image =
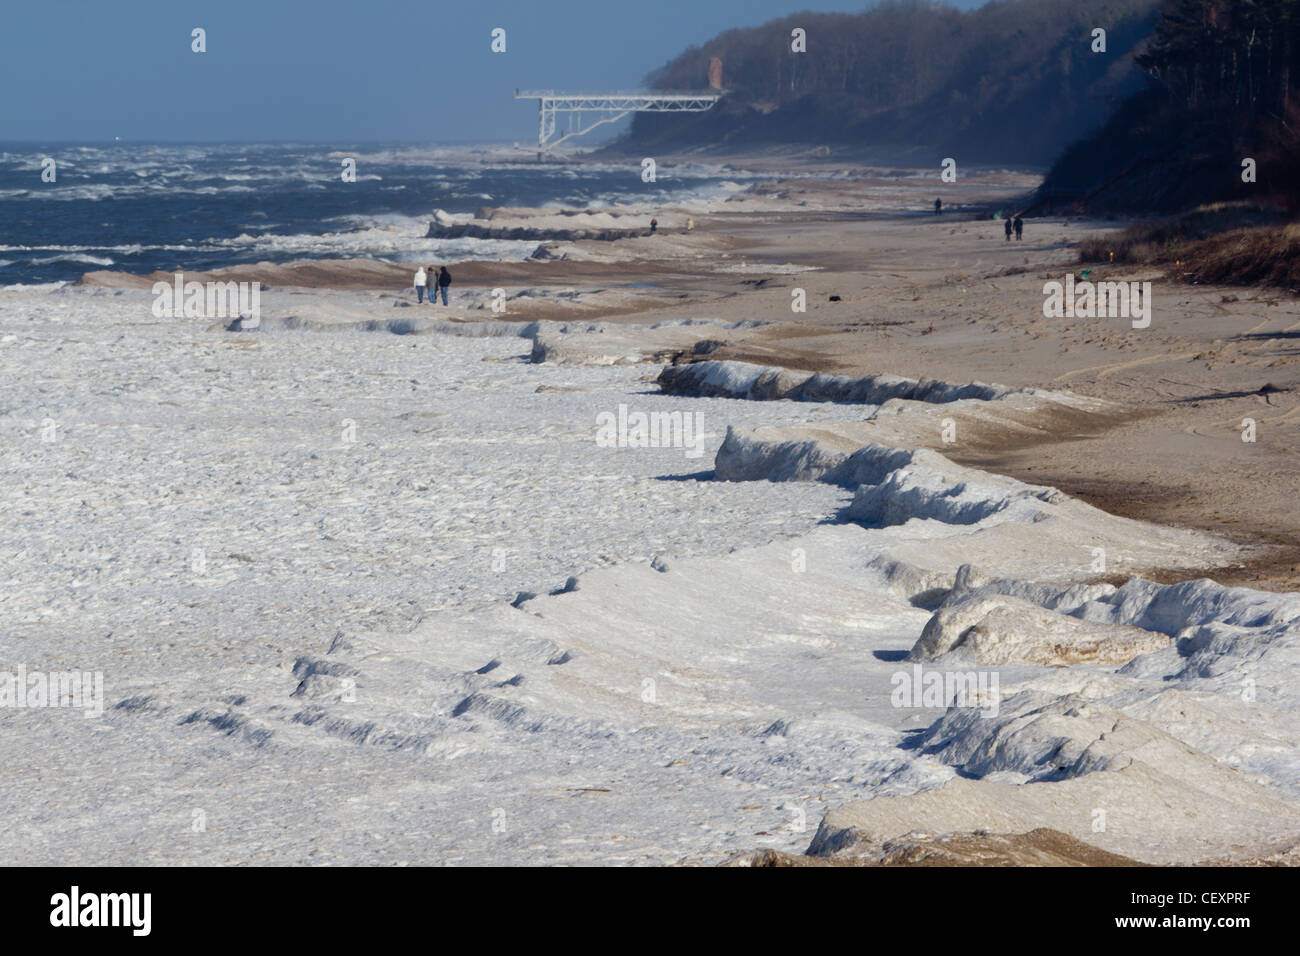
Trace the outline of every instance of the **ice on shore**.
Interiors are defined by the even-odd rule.
[[[651,218],[658,219],[658,229],[666,231],[683,231],[688,217],[685,212],[655,207],[620,206],[606,210],[592,211],[526,208],[482,207],[472,216],[453,216],[440,209],[433,211],[426,235],[428,239],[553,240],[614,240],[651,234]]]
[[[7,666],[103,671],[106,713],[96,721],[62,708],[8,709],[0,742],[1,845],[12,863],[653,863],[722,860],[749,849],[855,853],[914,832],[1057,830],[1090,845],[1152,863],[1284,854],[1297,833],[1300,599],[1197,581],[1163,586],[1139,578],[1142,567],[1210,567],[1237,554],[1224,540],[1108,516],[1056,492],[961,468],[935,452],[849,440],[865,415],[861,405],[666,395],[647,390],[644,367],[529,363],[530,341],[514,335],[223,334],[198,321],[152,319],[147,292],[0,292],[0,433],[0,566]],[[701,413],[716,472],[676,448],[604,448],[595,441],[597,414],[620,406]],[[893,697],[915,669],[998,675],[997,713]],[[956,414],[1029,413],[1042,396],[966,397],[944,404]],[[938,613],[936,656],[908,659]],[[1048,657],[1045,647],[1097,646],[1082,662]],[[1098,581],[1098,548],[1109,576],[1135,576],[1120,588]],[[853,503],[870,495],[876,521],[853,517]],[[951,657],[963,638],[988,659]],[[269,293],[268,310],[306,301]],[[911,412],[888,416],[902,435]]]
[[[972,595],[936,611],[908,656],[912,660],[944,659],[955,663],[958,658],[981,664],[1023,663],[1050,666],[1064,666],[1081,663],[1126,664],[1140,654],[1162,649],[1172,644],[1170,637],[1141,629],[1120,625],[1091,624],[1011,596]]]
[[[955,777],[939,788],[907,796],[887,796],[834,808],[824,817],[810,845],[809,853],[875,859],[885,855],[891,842],[918,831],[931,834],[1024,834],[1042,828],[1060,831],[1088,845],[1149,864],[1172,865],[1269,861],[1295,866],[1297,858],[1295,803],[1259,786],[1219,774],[1192,782],[1173,778],[1143,763],[1060,781],[1019,784]]]
[[[853,378],[819,373],[810,373],[733,361],[706,361],[665,368],[658,379],[659,386],[669,394],[768,400],[784,399],[793,401],[828,402],[879,405],[891,399],[944,403],[967,399],[994,400],[1017,391],[1033,395],[1034,390],[1009,388],[981,383],[955,384],[930,380],[915,380],[886,373]]]
[[[544,322],[535,324],[532,332],[533,344],[530,360],[537,363],[601,365],[623,365],[665,361],[674,354],[690,350],[702,341],[701,336],[757,327],[763,323],[752,320],[725,322],[708,319],[691,318],[658,322],[651,325],[629,326],[606,322],[580,323],[564,323]]]

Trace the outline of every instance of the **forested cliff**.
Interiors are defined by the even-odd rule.
[[[638,114],[622,145],[635,149],[746,148],[774,145],[826,146],[897,162],[940,153],[966,163],[1048,164],[1068,145],[1100,127],[1124,99],[1150,83],[1133,57],[1151,35],[1157,18],[1157,0],[1005,0],[970,11],[918,0],[888,0],[857,14],[800,13],[753,28],[731,30],[681,54],[647,78],[654,89],[700,89],[706,85],[710,58],[721,58],[727,96],[710,112],[699,114]],[[1105,29],[1105,52],[1096,52],[1095,29]],[[803,51],[799,52],[795,30],[803,31]]]

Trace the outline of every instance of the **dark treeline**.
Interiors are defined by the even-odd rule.
[[[1151,46],[1137,58],[1138,63],[1169,90],[1187,109],[1231,110],[1234,114],[1284,116],[1291,96],[1291,77],[1296,54],[1300,54],[1300,5],[1294,0],[1179,0],[1166,4]]]
[[[1300,76],[1300,0],[1166,0],[1152,40],[1135,60],[1154,82],[1153,88],[1127,101],[1101,131],[1067,151],[1051,169],[1041,193],[1046,205],[1075,204],[1093,211],[1135,212],[1146,211],[1173,212],[1208,203],[1245,199],[1278,204],[1295,214],[1300,183],[1300,98],[1295,86]],[[1244,182],[1242,162],[1254,159],[1257,182]]]
[[[961,162],[1047,164],[1068,144],[1100,127],[1123,99],[1142,88],[1145,80],[1133,57],[1155,26],[1158,0],[1003,0],[969,12],[925,0],[887,0],[858,14],[800,13],[753,28],[727,31],[702,46],[690,48],[648,77],[652,88],[697,89],[705,87],[710,57],[722,58],[727,98],[705,114],[638,114],[623,145],[636,148],[747,147],[771,144],[852,146],[901,160],[939,151]],[[1092,30],[1106,29],[1106,53],[1092,51]],[[790,49],[794,28],[806,31],[806,53]]]

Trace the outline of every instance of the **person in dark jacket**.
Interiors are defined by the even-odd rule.
[[[448,303],[448,288],[452,281],[451,276],[447,268],[444,266],[440,268],[437,281],[441,294],[442,302],[445,307]]]
[[[1014,221],[1014,229],[1017,241],[1022,240],[1023,226],[1023,219],[1018,214]]]
[[[1013,222],[1012,217],[1008,216],[1005,221],[1004,228],[1006,241],[1011,241],[1013,229]]]
[[[942,210],[942,202],[941,198],[936,198],[934,206],[934,211],[936,215],[940,214]]]

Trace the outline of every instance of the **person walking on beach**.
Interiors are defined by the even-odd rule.
[[[1014,229],[1017,241],[1022,240],[1023,226],[1023,220],[1020,215],[1017,215],[1014,220]]]
[[[1013,218],[1008,216],[1005,220],[1004,227],[1006,241],[1011,241],[1013,229]]]
[[[441,292],[442,303],[444,306],[448,305],[448,288],[452,281],[451,276],[447,268],[442,266],[437,277],[437,284]],[[433,295],[432,285],[429,294]]]
[[[650,222],[651,233],[653,234],[656,232],[658,224],[657,218],[652,218]]]
[[[413,284],[417,293],[417,303],[422,303],[426,289],[426,284],[428,280],[425,270],[421,265],[417,270],[414,276]],[[432,299],[432,290],[429,295]]]
[[[435,304],[436,294],[436,287],[437,269],[436,265],[430,264],[427,268],[427,299],[429,304]]]
[[[934,206],[934,211],[936,215],[940,215],[942,208],[942,202],[941,198],[936,198]]]

